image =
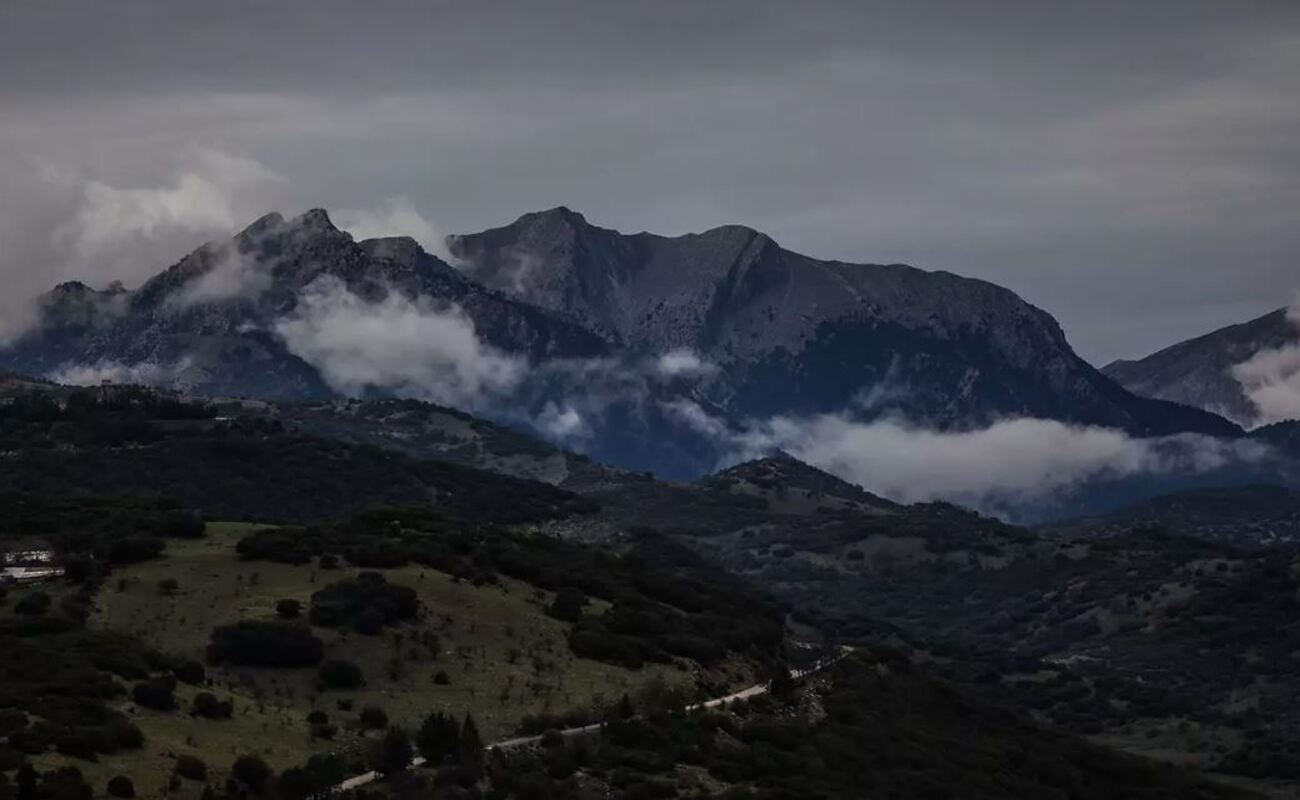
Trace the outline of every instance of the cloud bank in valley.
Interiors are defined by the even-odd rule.
[[[727,464],[782,451],[867,489],[901,502],[944,500],[995,513],[1042,502],[1094,480],[1142,476],[1197,475],[1240,461],[1253,462],[1267,457],[1270,449],[1257,443],[1227,441],[1193,434],[1153,439],[1137,439],[1117,430],[1032,418],[1007,419],[973,431],[941,431],[922,427],[894,417],[862,423],[840,413],[801,418],[779,416],[733,428],[688,400],[672,403],[672,412],[699,433],[722,443]]]

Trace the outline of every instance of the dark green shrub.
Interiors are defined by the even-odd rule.
[[[169,681],[162,679],[150,679],[136,684],[132,690],[132,699],[136,704],[145,708],[161,711],[168,711],[176,708],[176,703],[174,695],[174,687]]]
[[[176,774],[188,780],[203,781],[207,779],[207,770],[206,763],[195,755],[183,754],[177,757],[175,768]]]
[[[321,663],[324,651],[323,643],[304,626],[285,622],[245,620],[213,629],[207,652],[209,660],[215,663],[229,662],[246,666],[281,667],[310,667]]]
[[[322,662],[318,670],[318,685],[323,689],[346,690],[356,689],[365,685],[364,676],[359,666],[351,661],[332,659]]]
[[[119,775],[110,779],[107,784],[107,790],[108,794],[116,798],[128,799],[135,797],[135,789],[132,781],[124,775]]]

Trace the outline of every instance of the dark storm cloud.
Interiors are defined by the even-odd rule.
[[[564,203],[613,228],[678,233],[736,221],[763,229],[788,246],[819,257],[900,262],[995,280],[1056,314],[1081,352],[1097,361],[1130,355],[1285,304],[1296,287],[1300,213],[1300,9],[1294,2],[881,2],[71,3],[10,1],[0,8],[0,276],[12,298],[68,277],[139,280],[198,244],[275,207],[290,211],[318,205],[347,210],[369,230],[386,218],[415,231],[464,231],[502,223],[521,212]]]

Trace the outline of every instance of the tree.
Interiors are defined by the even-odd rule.
[[[44,592],[37,591],[27,595],[18,601],[13,608],[15,613],[31,616],[44,615],[52,604],[51,596]]]
[[[206,526],[201,516],[194,512],[180,511],[166,513],[158,522],[157,529],[159,535],[185,539],[198,539],[204,535]]]
[[[276,612],[281,618],[288,619],[293,619],[297,618],[301,615],[302,605],[300,601],[290,598],[278,600],[276,607]]]
[[[190,714],[210,719],[229,719],[233,714],[233,703],[229,700],[220,700],[215,694],[208,692],[200,692],[194,698]]]
[[[266,762],[257,755],[247,754],[238,758],[231,767],[230,778],[232,793],[246,792],[259,797],[264,795],[269,787],[273,772]]]
[[[472,716],[468,712],[464,717],[459,740],[459,760],[463,763],[473,763],[481,758],[483,745],[476,723]]]
[[[360,721],[365,728],[382,729],[388,725],[388,717],[385,711],[381,708],[377,706],[368,706],[361,711],[360,716]]]
[[[564,621],[575,622],[581,617],[583,609],[588,601],[586,594],[579,589],[572,587],[564,587],[557,593],[556,597],[548,611],[551,616]]]
[[[635,711],[628,694],[624,693],[620,700],[616,710],[618,718],[624,720],[630,719],[635,715]]]
[[[207,776],[207,770],[206,763],[201,759],[195,756],[187,754],[178,755],[174,771],[183,778],[190,780],[199,781],[205,780]]]
[[[458,724],[451,715],[435,711],[426,717],[416,734],[416,745],[420,753],[430,764],[438,765],[458,755],[460,742],[460,733]]]
[[[306,667],[318,665],[322,661],[324,653],[324,643],[304,625],[280,621],[243,620],[213,629],[207,652],[209,660],[216,663],[226,661],[245,666],[282,667]]]
[[[176,708],[173,683],[168,680],[154,678],[135,684],[132,691],[132,699],[137,705],[154,710],[163,711],[169,711]]]
[[[35,800],[36,796],[38,776],[34,768],[30,762],[24,761],[17,771],[15,780],[17,789],[16,800]]]
[[[278,779],[279,800],[306,800],[313,797],[321,796],[346,778],[346,766],[342,758],[335,754],[317,754],[310,757],[304,765],[285,770]]]
[[[206,681],[206,670],[202,663],[196,660],[190,660],[182,663],[173,669],[174,676],[179,680],[185,683],[196,686],[201,685]]]
[[[118,798],[135,798],[135,789],[133,783],[128,777],[121,775],[117,775],[109,780],[107,784],[107,791],[109,795]]]
[[[787,699],[794,693],[795,683],[785,662],[778,662],[769,683],[769,691],[773,697],[783,700]]]
[[[363,674],[359,666],[350,661],[335,659],[331,659],[322,663],[318,669],[318,684],[323,689],[336,689],[343,690],[356,689],[365,685]]]
[[[405,770],[409,765],[411,760],[412,748],[409,735],[400,727],[390,727],[374,752],[372,765],[376,771],[385,776],[393,775]]]

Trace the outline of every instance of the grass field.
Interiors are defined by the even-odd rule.
[[[176,691],[180,710],[166,714],[123,704],[145,733],[145,750],[104,758],[98,763],[74,762],[99,790],[113,774],[129,774],[142,798],[163,795],[176,754],[191,753],[207,761],[214,784],[224,779],[223,771],[242,753],[258,753],[277,769],[303,762],[310,753],[328,750],[358,752],[365,744],[356,722],[362,707],[382,706],[393,723],[413,728],[432,710],[473,713],[487,742],[512,733],[523,716],[543,710],[558,711],[612,701],[653,681],[694,685],[695,677],[683,667],[649,666],[637,672],[571,656],[566,642],[567,625],[543,613],[552,597],[509,579],[498,586],[475,587],[428,568],[413,566],[384,571],[389,582],[408,585],[418,591],[423,609],[417,622],[388,628],[376,637],[315,627],[326,646],[326,658],[350,659],[361,667],[368,685],[356,692],[317,691],[314,669],[209,668],[210,691],[233,698],[236,711],[230,720],[214,721],[189,716],[190,701],[200,689],[181,684]],[[239,560],[233,545],[256,526],[215,522],[202,540],[169,540],[166,553],[158,559],[116,570],[100,591],[89,627],[131,633],[162,652],[201,660],[212,628],[238,619],[274,619],[276,601],[292,597],[308,607],[313,591],[356,574],[356,569],[321,570],[313,565],[295,566]],[[306,718],[313,709],[324,710],[341,730],[333,741],[312,740]],[[170,797],[197,797],[202,785],[189,783]],[[158,589],[163,579],[175,579],[180,588],[170,597]],[[66,762],[63,756],[48,754],[40,758],[41,767]],[[433,675],[445,671],[451,683],[437,686]]]

